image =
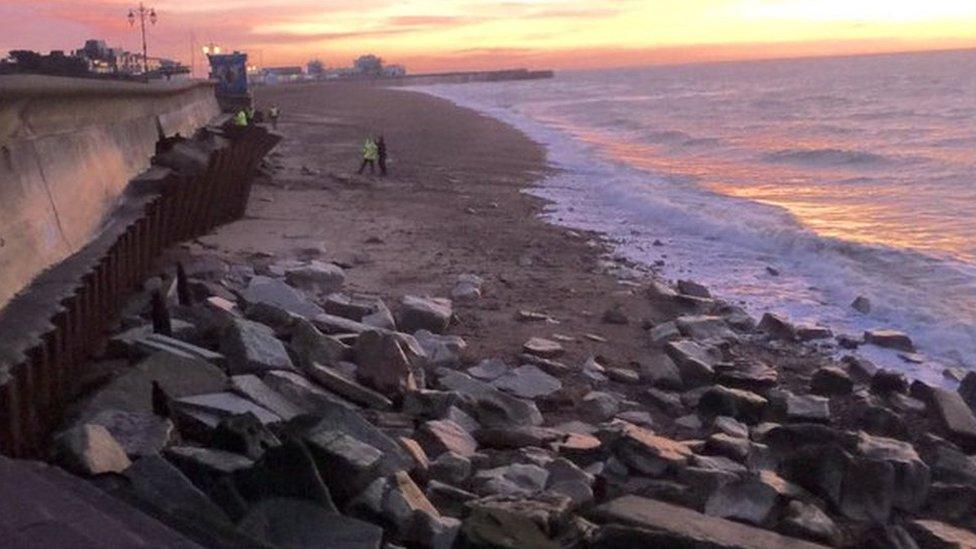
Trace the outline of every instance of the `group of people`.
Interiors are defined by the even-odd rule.
[[[365,139],[362,153],[363,159],[358,172],[361,175],[368,165],[371,174],[375,173],[375,169],[378,164],[379,170],[379,175],[384,176],[388,173],[386,164],[387,156],[387,151],[385,139],[382,135],[374,139],[371,135]]]
[[[362,162],[357,173],[362,174],[368,166],[371,174],[375,174],[378,166],[380,176],[387,176],[387,148],[385,138],[381,135],[377,137],[368,136],[364,142],[362,152]],[[238,110],[233,119],[233,124],[241,129],[254,124],[255,110],[251,106]],[[280,109],[276,104],[268,108],[268,117],[273,129],[277,131],[277,125],[280,115]]]
[[[238,111],[235,115],[233,121],[235,126],[241,127],[245,127],[253,124],[256,112],[254,108],[249,106]],[[268,117],[274,130],[277,130],[277,125],[280,114],[280,109],[276,105],[269,108],[268,113]]]

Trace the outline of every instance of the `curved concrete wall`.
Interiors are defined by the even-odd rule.
[[[0,309],[40,272],[74,253],[99,234],[131,178],[148,169],[159,137],[179,134],[188,137],[220,113],[210,82],[144,84],[34,76],[0,76]]]

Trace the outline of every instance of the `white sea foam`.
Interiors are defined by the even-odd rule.
[[[865,345],[860,352],[883,364],[933,382],[945,382],[940,372],[945,365],[976,367],[976,243],[959,236],[976,233],[976,156],[952,153],[976,137],[976,97],[925,97],[941,90],[908,88],[887,94],[888,104],[880,104],[864,87],[878,94],[903,66],[959,65],[958,53],[934,55],[798,62],[800,66],[760,63],[568,74],[551,81],[428,87],[424,91],[476,109],[514,125],[548,148],[549,160],[561,170],[531,192],[552,201],[545,214],[553,223],[602,232],[623,256],[649,265],[663,258],[666,277],[698,279],[726,298],[740,301],[755,315],[774,310],[797,321],[826,324],[836,332],[857,333],[869,328],[890,327],[908,332],[931,361],[922,365],[909,364],[890,353]],[[869,316],[854,312],[848,304],[862,294],[875,304]],[[866,79],[854,93],[854,83],[834,77],[855,70]],[[963,86],[947,72],[932,68],[949,90]],[[803,82],[806,93],[795,100],[794,80]],[[810,75],[825,74],[823,83],[812,82]],[[773,277],[765,267],[773,266],[782,274]],[[667,243],[663,248],[651,245],[657,238]]]

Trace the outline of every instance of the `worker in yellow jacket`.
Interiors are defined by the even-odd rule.
[[[357,173],[362,174],[367,165],[369,166],[371,175],[375,173],[375,164],[379,156],[379,149],[372,137],[367,137],[365,140],[362,151],[363,155],[363,161]]]

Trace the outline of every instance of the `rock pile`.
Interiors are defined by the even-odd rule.
[[[392,311],[376,296],[342,293],[345,276],[338,266],[314,261],[270,265],[259,276],[247,267],[189,272],[197,303],[172,304],[174,337],[161,337],[139,324],[146,316],[127,319],[132,329],[114,338],[109,353],[135,364],[77,406],[74,423],[54,440],[58,463],[191,532],[204,530],[243,546],[296,548],[463,547],[553,548],[586,547],[976,547],[976,425],[970,381],[963,395],[855,365],[863,358],[835,362],[823,355],[820,369],[798,372],[769,365],[785,352],[807,353],[827,334],[769,314],[758,325],[741,310],[714,299],[704,286],[683,280],[676,290],[656,281],[650,295],[679,314],[647,328],[647,362],[618,368],[595,356],[574,367],[559,342],[536,336],[506,357],[470,357],[464,339],[450,335],[453,301],[437,297],[405,296]],[[484,280],[466,274],[450,292],[455,299],[477,300]],[[865,335],[866,342],[907,350],[914,347],[900,334],[877,330]]]

